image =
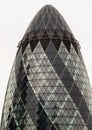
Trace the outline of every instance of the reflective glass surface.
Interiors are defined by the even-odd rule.
[[[15,58],[13,66],[11,71],[6,93],[3,111],[2,114],[1,126],[1,130],[92,130],[92,91],[85,66],[83,60],[80,50],[79,44],[74,37],[70,29],[64,19],[56,9],[50,5],[47,5],[40,10],[34,18],[27,30],[24,36],[19,45],[18,51]]]

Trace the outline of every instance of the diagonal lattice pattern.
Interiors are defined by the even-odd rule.
[[[86,70],[80,50],[79,44],[74,37],[70,29],[64,19],[56,9],[50,5],[45,6],[39,11],[30,24],[23,38],[20,42],[18,46],[18,52],[17,52],[10,76],[6,93],[3,111],[1,123],[1,130],[92,130],[92,92]]]

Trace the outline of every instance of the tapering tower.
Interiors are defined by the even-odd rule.
[[[50,5],[46,5],[39,11],[30,24],[23,38],[19,44],[17,53],[14,62],[11,72],[6,93],[1,123],[1,130],[92,130],[92,92],[89,81],[85,66],[83,60],[80,50],[80,46],[64,19],[58,11],[54,7]]]

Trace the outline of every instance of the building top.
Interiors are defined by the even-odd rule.
[[[36,42],[41,41],[43,39],[51,40],[52,39],[61,39],[58,41],[63,41],[63,42],[67,48],[70,53],[71,44],[73,45],[77,53],[79,53],[80,46],[78,42],[75,38],[71,30],[61,14],[58,12],[56,8],[55,8],[51,5],[46,5],[41,9],[40,9],[38,13],[35,16],[29,25],[21,41],[19,42],[18,46],[20,49],[21,45],[24,49],[25,47],[29,42],[34,41],[34,45],[33,46],[37,45],[36,44]],[[58,42],[56,45],[57,46]]]
[[[26,32],[23,38],[23,40],[34,35],[34,34],[38,36],[40,36],[44,34],[48,34],[46,35],[54,37],[52,36],[54,35],[58,36],[57,35],[61,37],[65,37],[71,40],[73,39],[73,40],[75,39],[73,35],[71,30],[61,14],[58,12],[56,8],[55,8],[51,5],[46,5],[41,9],[40,10],[33,19],[31,23],[30,23]]]

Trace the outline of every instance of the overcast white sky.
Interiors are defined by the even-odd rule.
[[[18,42],[21,40],[29,24],[33,17],[37,12],[40,8],[46,4],[51,4],[57,8],[63,16],[67,22],[76,38],[79,42],[81,46],[81,49],[84,59],[88,72],[91,84],[92,84],[92,56],[91,52],[92,46],[92,0],[0,0],[0,119],[3,106],[5,94],[9,77],[10,72],[14,59],[17,49]]]

